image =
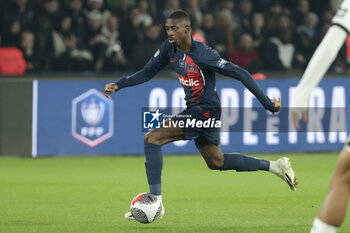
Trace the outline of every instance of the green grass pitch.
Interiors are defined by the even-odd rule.
[[[338,153],[328,153],[320,154],[311,153],[307,154],[295,154],[290,157],[300,183],[299,189],[295,193],[278,177],[267,172],[238,173],[234,171],[210,171],[200,156],[165,156],[163,174],[163,199],[166,211],[166,217],[148,225],[126,220],[122,217],[128,209],[132,198],[137,194],[148,190],[145,173],[143,156],[120,157],[116,156],[70,157],[36,158],[38,159],[0,157],[0,233],[7,233],[63,233],[156,232],[199,232],[270,233],[309,232],[311,224],[327,191]],[[349,232],[350,221],[348,217],[339,232]],[[255,155],[260,158],[276,160],[278,155]]]

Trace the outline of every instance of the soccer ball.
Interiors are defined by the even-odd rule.
[[[160,217],[161,212],[162,208],[161,201],[154,195],[145,192],[140,194],[133,198],[130,208],[131,213],[135,219],[136,220],[141,223],[150,223],[154,221]]]

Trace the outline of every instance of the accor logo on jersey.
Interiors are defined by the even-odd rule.
[[[200,80],[196,80],[192,78],[185,77],[179,74],[178,75],[180,83],[184,86],[190,87],[197,86],[195,87],[200,86]]]

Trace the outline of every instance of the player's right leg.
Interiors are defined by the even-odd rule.
[[[324,201],[319,211],[318,216],[315,220],[311,229],[311,233],[335,233],[338,227],[340,227],[344,220],[348,203],[350,192],[350,136],[349,136],[347,144],[342,150],[338,159],[336,166],[335,172],[332,178],[329,192]]]

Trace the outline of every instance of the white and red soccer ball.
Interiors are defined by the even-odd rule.
[[[158,197],[147,192],[139,194],[135,197],[134,197],[131,203],[130,208],[131,213],[135,219],[139,222],[144,223],[149,223],[153,222],[160,217],[161,212],[162,208],[162,204]]]

